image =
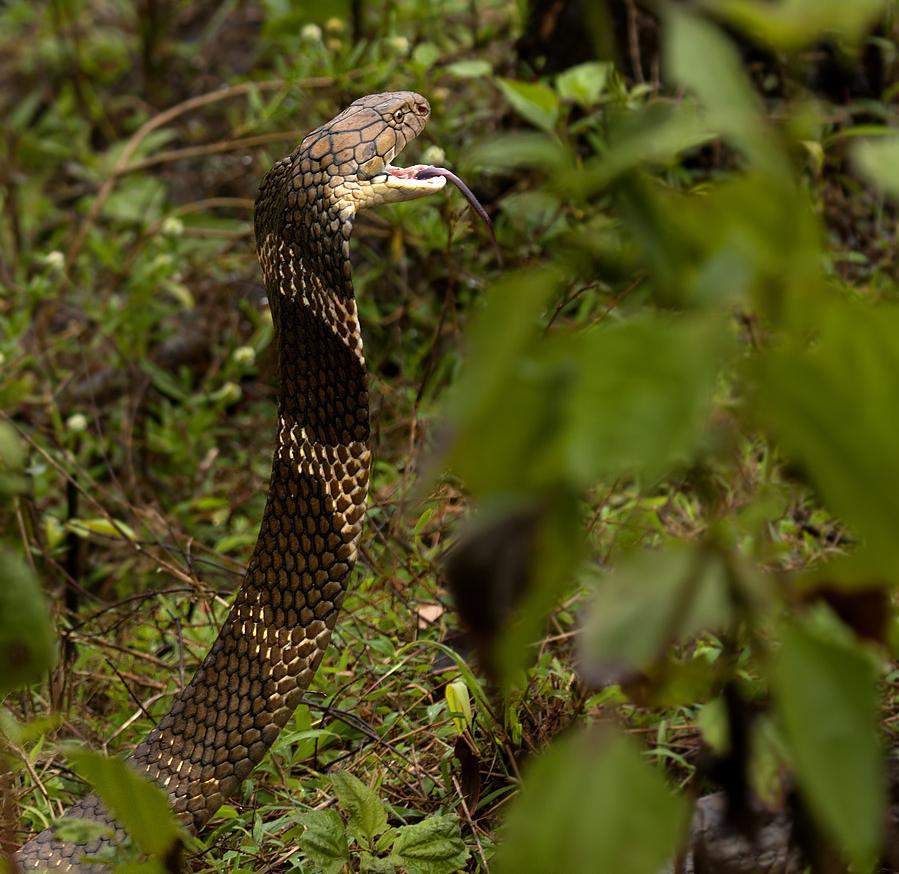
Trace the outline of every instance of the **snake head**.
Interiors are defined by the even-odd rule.
[[[430,106],[427,100],[416,92],[402,91],[369,95],[356,100],[329,122],[309,134],[302,142],[296,156],[306,187],[321,187],[327,199],[342,206],[352,206],[354,211],[378,205],[414,199],[439,192],[447,180],[440,176],[417,178],[419,168],[397,168],[390,162],[422,132],[430,116]]]

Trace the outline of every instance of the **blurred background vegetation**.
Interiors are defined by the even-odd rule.
[[[54,820],[86,786],[123,779],[101,760],[65,752],[63,741],[125,754],[165,711],[212,641],[258,532],[274,437],[275,383],[271,323],[252,243],[251,214],[257,180],[306,133],[362,93],[413,88],[432,101],[430,127],[400,160],[446,164],[468,181],[494,216],[503,264],[456,193],[359,216],[352,251],[373,395],[375,469],[357,579],[325,662],[288,731],[184,857],[191,871],[656,872],[690,843],[686,871],[757,871],[714,861],[714,835],[687,838],[692,800],[723,791],[722,829],[750,837],[773,818],[791,823],[777,871],[899,870],[889,752],[899,717],[895,586],[899,581],[899,318],[894,201],[899,194],[896,3],[885,0],[671,0],[351,0],[325,3],[300,0],[7,0],[0,5],[0,726],[0,849],[8,851]]]

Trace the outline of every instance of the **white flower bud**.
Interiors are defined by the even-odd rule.
[[[163,221],[160,228],[163,235],[174,237],[182,235],[184,229],[184,225],[181,219],[176,216],[168,216]]]
[[[232,358],[238,365],[249,366],[255,363],[256,354],[253,348],[249,346],[240,346],[233,351]]]
[[[302,27],[300,34],[302,40],[308,42],[319,42],[322,38],[322,30],[317,24],[309,23]]]
[[[63,272],[65,268],[65,256],[60,250],[54,250],[45,254],[43,259],[46,266],[50,269],[57,272]]]
[[[434,143],[426,148],[422,156],[422,163],[440,166],[445,166],[446,156],[444,150]]]
[[[81,413],[75,413],[68,417],[66,421],[66,429],[72,433],[80,433],[85,431],[88,426],[88,421],[86,416]]]

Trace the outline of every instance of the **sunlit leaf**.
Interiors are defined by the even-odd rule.
[[[811,626],[795,622],[784,628],[781,648],[773,666],[772,679],[775,701],[803,797],[821,825],[844,850],[859,870],[870,870],[880,853],[886,800],[884,763],[878,737],[877,675],[871,659],[849,643],[834,640]]]
[[[601,870],[623,874],[657,874],[674,854],[687,816],[687,804],[669,792],[661,775],[645,762],[638,751],[625,738],[602,739],[588,734],[557,741],[526,773],[525,789],[510,811],[499,848],[496,869],[499,874],[552,874]]]
[[[535,126],[546,131],[553,131],[559,114],[559,97],[552,89],[540,83],[532,83],[500,78],[496,82],[505,97],[515,110],[524,118]]]
[[[781,0],[774,2],[767,0],[706,0],[707,5],[735,26],[781,50],[792,51],[815,42],[826,36],[836,36],[855,43],[862,38],[879,15],[883,14],[889,4],[883,0],[854,0],[850,3],[843,0]]]
[[[573,101],[588,109],[596,104],[604,89],[612,68],[610,64],[602,62],[587,62],[571,68],[559,74],[556,80],[556,87],[560,96],[564,99]]]
[[[855,164],[867,179],[879,187],[893,198],[899,198],[899,137],[893,135],[877,139],[869,139],[856,143],[852,151]]]

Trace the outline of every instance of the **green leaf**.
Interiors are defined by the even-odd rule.
[[[142,852],[165,858],[182,839],[181,829],[170,809],[168,798],[161,788],[137,773],[123,761],[83,749],[68,749],[66,754],[74,770],[92,786],[110,812],[125,829]]]
[[[495,300],[509,303],[505,315],[510,328],[495,324],[494,300],[472,331],[477,335],[494,327],[494,346],[473,344],[472,355],[454,393],[456,410],[449,413],[458,425],[447,464],[476,494],[537,488],[566,483],[579,490],[602,477],[638,472],[652,478],[691,458],[704,434],[719,371],[733,343],[726,322],[717,316],[645,317],[612,326],[604,325],[572,335],[537,340],[529,323],[542,300],[536,274],[520,283],[521,296],[507,301],[504,293]]]
[[[586,108],[590,108],[596,104],[605,87],[612,68],[610,64],[605,62],[587,62],[571,68],[558,75],[556,82],[556,87],[561,98],[573,101]]]
[[[458,61],[448,65],[444,69],[445,73],[461,78],[477,78],[490,75],[492,71],[492,67],[490,63],[484,60],[479,60],[472,59]]]
[[[83,519],[71,519],[64,524],[66,528],[81,537],[86,537],[91,533],[114,539],[126,539],[134,542],[137,538],[132,528],[120,520],[103,517]]]
[[[496,81],[504,96],[517,113],[535,126],[549,132],[553,130],[559,115],[560,104],[558,95],[550,88],[540,83],[527,83],[498,77]]]
[[[457,819],[454,815],[431,816],[421,822],[399,828],[389,859],[397,865],[404,867],[409,874],[450,874],[463,866],[468,858],[469,852],[462,840]]]
[[[396,868],[394,864],[388,859],[376,857],[367,852],[360,853],[360,869],[363,874],[395,874]]]
[[[856,166],[863,175],[893,198],[899,198],[899,139],[892,130],[891,135],[878,139],[871,139],[857,142],[852,149],[852,156]]]
[[[338,874],[349,861],[349,850],[344,825],[338,813],[332,809],[295,814],[293,819],[305,828],[300,841],[300,848],[309,860],[320,867],[325,874]]]
[[[17,688],[36,682],[55,664],[57,652],[55,635],[38,581],[29,566],[14,553],[0,549],[0,637],[0,699]]]
[[[161,209],[166,197],[166,189],[164,183],[158,179],[147,176],[132,176],[120,181],[117,188],[103,206],[103,213],[105,217],[127,223],[144,224],[160,219]]]
[[[754,404],[760,420],[779,441],[785,452],[800,464],[830,508],[858,531],[872,551],[894,558],[897,554],[895,521],[899,516],[899,456],[895,449],[895,433],[884,418],[885,412],[899,409],[899,384],[894,375],[899,372],[899,308],[819,300],[813,310],[806,306],[800,316],[810,323],[805,330],[818,330],[813,348],[786,346],[771,349],[757,360]]]
[[[850,3],[843,0],[781,0],[775,4],[767,0],[714,0],[713,5],[715,13],[754,37],[766,41],[778,50],[793,51],[816,42],[826,36],[835,36],[856,43],[863,38],[877,18],[884,13],[889,4],[882,0],[854,0]]]
[[[886,802],[885,768],[878,738],[879,709],[876,689],[877,675],[871,659],[852,644],[829,637],[810,625],[797,623],[786,627],[772,673],[772,685],[776,705],[803,797],[820,824],[845,851],[858,870],[870,870],[880,853]]]
[[[630,741],[617,735],[603,742],[593,734],[582,734],[557,741],[526,773],[524,789],[511,808],[496,858],[496,874],[557,874],[563,872],[609,871],[618,874],[657,874],[676,851],[687,819],[687,803],[669,793],[662,776],[648,764]]]
[[[742,61],[734,45],[715,24],[673,7],[667,17],[665,30],[666,50],[664,54],[670,79],[696,94],[708,111],[711,124],[726,135],[754,161],[769,170],[777,171],[784,179],[790,178],[790,170],[781,153],[775,146],[775,140],[759,110],[759,100],[749,81]]]
[[[582,640],[582,665],[588,679],[595,687],[623,682],[647,670],[662,657],[669,646],[676,642],[685,640],[703,630],[721,629],[729,624],[732,612],[724,567],[716,555],[706,550],[683,547],[638,555],[623,563],[614,572],[598,579],[594,597],[584,624]]]
[[[351,833],[365,845],[370,846],[375,837],[387,829],[387,813],[376,793],[353,775],[345,771],[335,771],[330,774],[330,779],[342,811],[347,814],[349,822],[348,826]]]

